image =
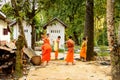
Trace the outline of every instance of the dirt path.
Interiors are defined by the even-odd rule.
[[[76,65],[70,65],[72,64],[66,65],[65,66],[65,61],[61,60],[57,60],[59,61],[51,61],[48,66],[47,66],[44,68],[43,69],[40,65],[39,67],[37,66],[38,67],[31,66],[28,76],[27,75],[26,80],[111,80],[110,73],[110,66],[106,66],[100,65],[95,62],[86,62],[76,61]],[[23,80],[23,78],[19,79],[22,80]]]

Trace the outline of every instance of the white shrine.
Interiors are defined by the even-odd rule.
[[[47,24],[43,26],[44,30],[45,28],[48,34],[49,33],[50,44],[53,45],[53,41],[57,39],[58,36],[62,36],[61,37],[59,48],[62,49],[64,49],[65,37],[65,28],[68,26],[64,24],[60,19],[56,18],[53,19],[47,23]]]

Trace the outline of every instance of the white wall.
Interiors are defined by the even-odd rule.
[[[65,37],[65,32],[64,34],[65,30],[65,27],[60,23],[56,23],[58,24],[54,24],[47,27],[47,33],[51,34],[50,35],[50,41],[51,45],[53,45],[53,41],[57,39],[58,36],[61,36],[60,44],[59,47],[63,49],[64,49]]]
[[[18,38],[19,33],[18,26],[19,25],[14,25],[13,28],[14,26],[13,31],[13,38],[17,40]]]
[[[31,31],[32,31],[30,26],[25,23],[27,22],[23,22],[25,35],[28,45],[28,47],[31,47]],[[14,25],[13,38],[16,39],[18,38],[19,34],[19,30],[18,25]]]
[[[24,30],[26,39],[29,47],[31,47],[31,34],[32,30],[30,25],[26,25],[25,27],[24,25]],[[26,24],[26,23],[25,22],[25,24]]]
[[[7,22],[6,22],[2,20],[0,20],[0,41],[5,41],[10,42],[10,32],[8,32],[8,35],[3,35],[3,29],[6,28],[7,30]]]

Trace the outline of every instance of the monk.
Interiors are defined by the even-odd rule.
[[[83,37],[83,41],[81,47],[80,55],[80,59],[83,61],[86,61],[86,55],[87,45],[87,41],[85,37]]]
[[[56,40],[54,42],[54,48],[55,56],[55,60],[59,59],[58,58],[59,46],[60,41],[61,37],[62,36],[58,36]]]
[[[48,35],[50,34],[47,34],[47,37],[45,34],[41,33],[42,40],[44,41],[44,39],[48,39],[46,40],[47,42],[46,43],[50,44],[49,36]]]
[[[43,66],[45,63],[45,61],[47,66],[50,60],[52,48],[51,48],[49,40],[47,37],[44,36],[42,37],[44,42],[41,48],[42,50],[42,62]]]
[[[66,64],[67,66],[70,61],[73,65],[75,64],[74,61],[74,46],[75,44],[73,40],[72,41],[72,36],[69,36],[69,38],[67,42],[66,40],[66,45],[68,49],[67,55],[66,58],[66,62],[67,62]]]
[[[48,43],[50,44],[50,35],[48,32],[46,36],[48,37],[46,37],[49,41]]]

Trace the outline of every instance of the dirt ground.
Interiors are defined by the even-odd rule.
[[[63,60],[51,60],[48,66],[44,67],[40,66],[30,66],[30,70],[27,76],[25,76],[18,80],[25,80],[23,79],[30,80],[111,80],[110,72],[111,68],[111,66],[109,65],[102,65],[95,61],[88,62],[76,61],[75,60],[76,65],[68,64],[70,65],[65,65],[65,61]]]

